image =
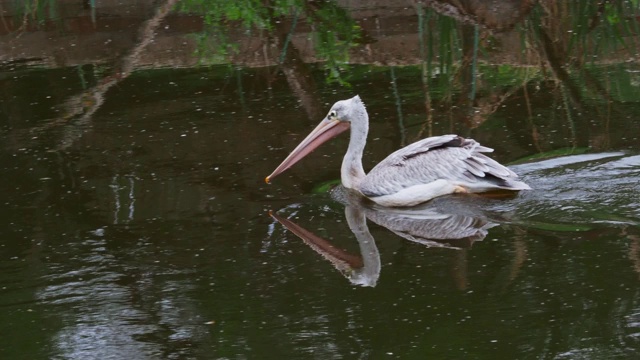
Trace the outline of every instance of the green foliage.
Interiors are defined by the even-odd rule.
[[[325,67],[328,74],[326,79],[330,82],[335,82],[345,85],[349,84],[342,78],[341,73],[349,60],[349,50],[357,41],[359,37],[360,28],[344,9],[331,2],[327,2],[320,9],[309,14],[316,29],[313,33],[316,52],[317,56],[325,60]]]
[[[274,0],[272,6],[264,6],[262,1],[254,0],[243,0],[239,1],[229,0],[184,0],[179,3],[179,10],[183,12],[189,12],[202,14],[206,25],[213,26],[219,26],[224,25],[229,21],[240,21],[249,31],[251,28],[264,29],[270,29],[270,20],[271,16],[279,16],[287,14],[286,9],[294,5],[295,1],[289,0]]]
[[[58,0],[31,0],[21,1],[15,0],[13,7],[15,10],[15,14],[17,22],[29,21],[41,26],[48,20],[54,19],[58,19]]]
[[[237,44],[232,43],[228,35],[227,30],[231,21],[239,21],[249,34],[255,30],[271,30],[270,13],[270,8],[263,6],[261,1],[253,0],[234,1],[230,0],[184,0],[178,4],[179,11],[202,14],[205,26],[203,32],[195,35],[198,45],[197,53],[202,61],[209,64],[220,64],[226,62],[229,54],[237,51]],[[292,1],[288,0],[275,1],[274,8],[279,9],[290,5]]]
[[[270,34],[274,31],[274,22],[285,16],[294,16],[293,28],[299,16],[304,15],[312,30],[312,37],[317,56],[324,61],[328,81],[348,85],[342,74],[345,66],[349,61],[349,50],[358,41],[360,29],[347,12],[333,1],[327,1],[310,3],[302,0],[275,0],[268,2],[253,0],[236,1],[230,0],[184,0],[179,5],[179,11],[202,14],[204,20],[205,28],[203,32],[195,35],[198,43],[198,54],[202,62],[210,64],[217,64],[224,63],[230,55],[238,51],[238,47],[229,37],[228,31],[230,22],[239,22],[249,36],[254,32]],[[282,47],[289,46],[289,38]]]
[[[202,14],[205,26],[201,33],[194,35],[199,45],[197,51],[202,64],[228,64],[229,56],[238,52],[239,44],[230,38],[229,28],[241,29],[249,36],[273,37],[276,30],[281,37],[284,29],[277,27],[284,18],[293,19],[285,31],[289,35],[279,43],[281,55],[279,61],[284,63],[288,45],[292,46],[291,37],[301,22],[310,30],[310,36],[317,58],[321,60],[327,82],[348,86],[353,75],[348,70],[350,50],[361,41],[362,30],[346,10],[333,1],[274,0],[270,1],[244,0],[183,0],[178,5],[180,11]],[[624,49],[634,54],[635,36],[638,32],[637,16],[639,0],[625,1],[584,1],[568,2],[549,7],[537,4],[519,29],[522,36],[521,51],[525,63],[538,63],[544,52],[540,36],[541,28],[550,36],[560,61],[566,62],[568,71],[573,77],[572,66],[577,65],[581,66],[596,61],[609,53]],[[469,36],[463,33],[465,25],[425,7],[418,6],[418,30],[420,34],[421,74],[426,90],[436,98],[450,99],[458,86],[481,79],[483,84],[491,83],[495,86],[513,85],[543,78],[550,72],[520,70],[510,66],[499,68],[496,73],[495,68],[483,66],[479,58],[492,50],[485,48],[489,42],[479,41],[473,53],[473,61],[480,61],[471,78],[462,75],[466,67],[462,45],[469,46]],[[530,59],[524,58],[533,55]]]
[[[537,36],[538,30],[544,28],[553,39],[557,47],[563,47],[564,54],[570,54],[571,59],[580,63],[594,62],[604,55],[626,49],[631,54],[637,54],[637,49],[634,38],[640,31],[637,21],[638,11],[638,0],[627,1],[619,0],[617,1],[569,1],[551,9],[546,9],[539,5],[535,7],[528,18],[525,26],[531,31],[523,32],[523,36],[532,33],[534,41],[539,42]]]
[[[328,192],[334,187],[341,184],[341,180],[339,179],[333,179],[335,180],[326,181],[316,185],[311,191],[312,193],[317,194],[326,193]]]

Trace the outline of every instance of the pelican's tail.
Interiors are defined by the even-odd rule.
[[[522,190],[532,190],[532,188],[524,182],[515,180],[509,180],[504,182],[506,183],[502,186],[500,186],[500,188],[509,190],[513,190],[517,191]]]

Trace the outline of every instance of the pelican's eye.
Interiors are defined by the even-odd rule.
[[[333,111],[330,111],[328,118],[332,120],[337,118],[337,112],[335,110],[331,110]]]

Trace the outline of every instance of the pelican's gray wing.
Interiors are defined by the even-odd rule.
[[[471,139],[466,139],[456,135],[444,135],[424,139],[399,150],[391,154],[370,171],[360,185],[360,191],[369,198],[392,194],[415,185],[427,184],[440,179],[446,180],[474,191],[485,191],[493,189],[502,189],[517,190],[530,189],[527,185],[517,180],[517,174],[482,153],[494,150],[483,146]]]

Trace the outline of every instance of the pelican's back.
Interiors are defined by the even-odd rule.
[[[466,139],[456,135],[444,135],[424,139],[399,150],[390,155],[371,170],[360,184],[360,191],[366,196],[370,198],[394,194],[411,187],[432,183],[438,180],[443,180],[455,186],[460,186],[469,192],[480,192],[498,189],[517,190],[531,189],[524,183],[517,180],[518,176],[512,171],[482,153],[494,151],[493,149],[485,147],[471,139]]]

